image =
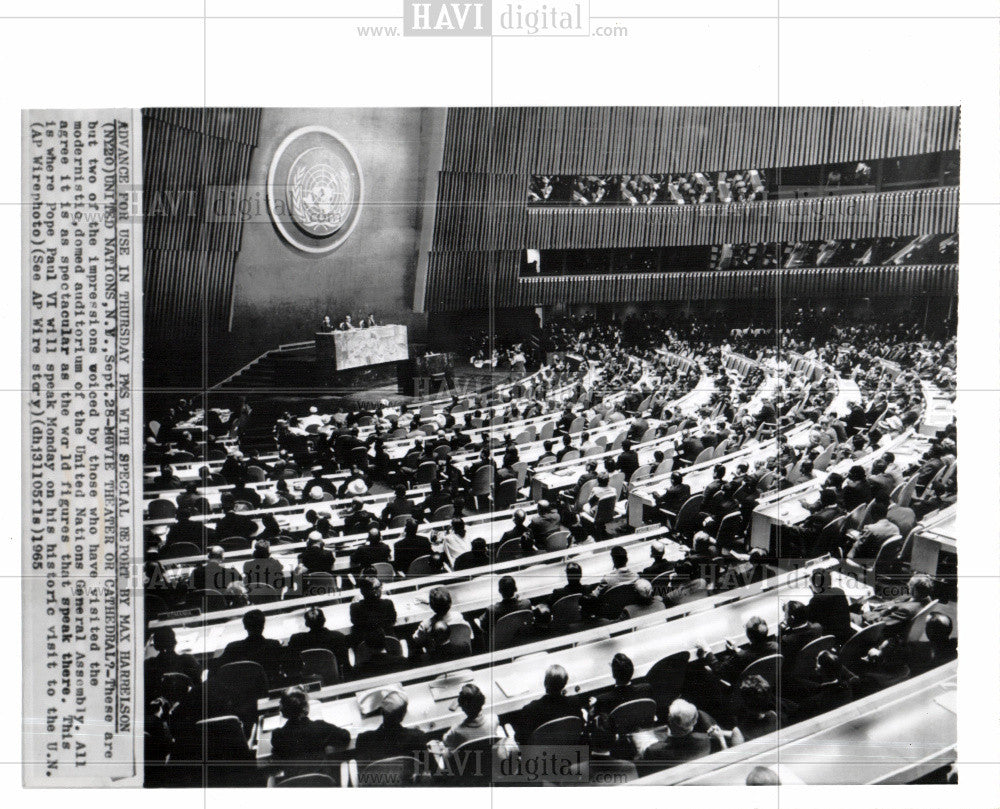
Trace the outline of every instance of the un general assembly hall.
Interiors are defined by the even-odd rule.
[[[957,107],[145,108],[143,112],[143,520],[145,782],[148,787],[463,787],[943,784],[955,781],[958,608],[956,394],[960,116]]]

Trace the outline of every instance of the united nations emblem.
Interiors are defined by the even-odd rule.
[[[268,175],[268,205],[274,224],[283,237],[296,248],[311,253],[324,253],[334,249],[347,238],[357,221],[360,211],[363,183],[360,167],[352,150],[338,135],[325,127],[311,126],[297,130],[284,139],[275,152]]]

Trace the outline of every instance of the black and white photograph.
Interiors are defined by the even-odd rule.
[[[176,809],[178,805],[272,807],[290,787],[352,807],[405,802],[408,809],[548,809],[553,795],[589,807],[784,809],[993,809],[1000,804],[1000,15],[997,0],[842,0],[283,0],[176,0],[171,4],[55,0],[43,5],[12,2],[1,13],[0,239],[13,271],[0,276],[0,417],[16,427],[1,438],[0,504],[9,524],[0,606],[13,638],[0,680],[10,716],[0,737],[0,784],[11,805]]]
[[[956,383],[960,110],[953,107],[143,109],[143,509],[145,786],[466,786],[929,783],[954,780],[958,636]]]

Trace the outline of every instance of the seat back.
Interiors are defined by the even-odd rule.
[[[623,583],[611,587],[604,591],[600,596],[597,609],[600,616],[614,620],[618,619],[626,606],[637,603],[635,587],[633,583]]]
[[[193,543],[188,543],[182,542],[166,546],[160,553],[160,560],[175,559],[201,555],[203,552],[198,546]]]
[[[415,558],[410,564],[407,571],[407,576],[412,577],[429,575],[439,571],[435,563],[435,559],[432,553]]]
[[[703,500],[702,494],[695,494],[686,501],[681,507],[677,514],[675,522],[673,527],[676,532],[686,537],[691,537],[700,528],[698,517]]]
[[[698,454],[695,459],[693,465],[698,465],[712,460],[714,456],[714,447],[707,447]]]
[[[816,660],[821,652],[834,650],[838,644],[835,635],[824,635],[805,644],[796,656],[794,668],[792,675],[793,679],[803,679],[809,676],[815,668]]]
[[[438,522],[452,519],[454,516],[454,505],[449,503],[442,505],[435,509],[431,516],[430,521],[434,522]]]
[[[873,577],[889,576],[896,571],[903,542],[902,536],[897,536],[884,541],[880,547],[872,564],[871,572]]]
[[[557,746],[567,746],[579,744],[584,733],[584,723],[582,718],[578,716],[568,716],[552,720],[541,725],[531,734],[530,745],[544,747],[550,749]]]
[[[429,484],[436,478],[437,472],[437,464],[432,460],[428,460],[420,463],[415,472],[414,479],[417,484]]]
[[[690,656],[689,652],[685,650],[670,655],[660,659],[649,669],[645,677],[646,682],[652,687],[658,706],[665,708],[681,693],[683,686]]]
[[[454,646],[458,646],[470,649],[472,640],[472,630],[470,626],[464,622],[460,624],[454,624],[450,625],[450,643]]]
[[[492,647],[496,649],[504,649],[516,644],[522,635],[532,624],[532,612],[528,610],[517,610],[499,618],[494,625],[491,634]]]
[[[519,461],[511,466],[512,471],[514,471],[516,475],[516,488],[520,489],[524,486],[527,478],[528,465],[526,461]]]
[[[866,655],[869,649],[878,645],[884,637],[885,623],[877,622],[858,631],[842,645],[839,654],[841,664],[853,673],[858,673],[859,664],[862,657]]]
[[[471,482],[471,491],[472,495],[477,497],[484,496],[488,496],[492,490],[494,474],[494,469],[492,465],[484,465],[475,470]]]
[[[494,499],[494,510],[499,511],[503,511],[508,509],[513,505],[517,498],[518,488],[516,478],[508,478],[500,483],[496,488]]]
[[[302,651],[300,655],[304,673],[320,677],[324,685],[340,682],[339,668],[334,653],[328,649],[316,648]]]
[[[633,484],[650,476],[651,470],[651,464],[645,464],[638,467],[629,478],[628,482],[630,486]]]
[[[359,773],[359,787],[368,787],[404,786],[413,783],[420,769],[420,763],[416,758],[408,756],[398,756],[373,762],[364,767]]]
[[[522,553],[521,540],[517,537],[504,541],[497,549],[494,558],[495,563],[507,562],[522,557]]]
[[[826,471],[832,461],[833,455],[836,445],[835,443],[829,443],[815,460],[813,464],[814,470],[819,471]]]
[[[174,502],[161,498],[150,501],[147,510],[148,520],[171,519],[175,517],[177,512],[176,506]]]
[[[371,565],[375,570],[377,578],[384,583],[392,582],[395,578],[395,569],[391,563],[387,562],[377,562]]]
[[[568,530],[562,529],[549,534],[544,538],[543,542],[544,550],[548,552],[563,550],[569,546],[571,536]]]
[[[229,605],[223,593],[214,589],[202,589],[200,590],[194,590],[189,593],[187,599],[188,603],[201,609],[203,613],[227,609]]]
[[[596,478],[586,481],[580,488],[580,490],[576,500],[577,508],[582,508],[582,506],[588,502],[597,484]]]
[[[310,572],[303,575],[302,580],[302,589],[304,597],[331,594],[337,590],[335,577],[331,573],[323,572]]]
[[[226,763],[236,761],[246,761],[251,755],[242,724],[235,715],[226,715],[197,721],[195,735],[203,746],[204,761]]]
[[[274,587],[265,583],[252,583],[247,586],[247,592],[250,603],[254,605],[272,603],[280,600],[280,592]]]
[[[594,511],[594,523],[597,525],[603,525],[610,521],[614,518],[615,510],[617,499],[614,495],[607,495],[599,500]]]
[[[895,505],[888,509],[886,518],[900,529],[901,534],[906,537],[916,524],[916,515],[913,509],[906,506]]]
[[[237,536],[232,536],[222,540],[217,544],[224,549],[223,550],[228,552],[246,550],[250,545],[249,541],[245,538]]]
[[[538,434],[539,440],[549,440],[553,438],[555,430],[555,422],[548,422],[543,425]]]
[[[570,626],[580,621],[582,616],[580,608],[581,594],[573,594],[561,598],[552,605],[551,612],[552,627],[557,631],[564,631]]]
[[[780,694],[781,671],[783,656],[779,653],[762,657],[745,667],[737,681],[733,685],[737,690],[740,682],[750,676],[759,675],[768,681],[774,694]]]
[[[276,783],[274,787],[283,788],[311,788],[332,787],[337,786],[336,782],[328,775],[320,773],[308,773],[284,779]]]
[[[392,516],[387,526],[388,529],[398,529],[404,527],[411,515],[407,514],[400,514]]]
[[[608,716],[608,726],[611,731],[621,734],[631,733],[641,729],[652,727],[655,723],[657,704],[653,699],[644,698],[629,701],[622,704],[613,709]]]

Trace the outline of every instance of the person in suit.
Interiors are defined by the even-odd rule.
[[[599,693],[594,697],[590,713],[598,727],[607,727],[607,717],[616,708],[624,703],[640,699],[654,699],[652,686],[646,683],[633,683],[634,669],[633,661],[626,655],[622,653],[616,653],[612,659],[610,665],[614,686],[607,690]]]
[[[471,541],[471,549],[467,552],[459,557],[453,567],[455,571],[471,569],[490,565],[491,559],[485,538],[479,537]]]
[[[445,587],[433,587],[428,595],[428,602],[432,613],[420,623],[414,632],[412,637],[414,645],[420,648],[426,647],[431,643],[434,624],[440,622],[450,626],[457,624],[469,625],[460,611],[452,609],[452,596]]]
[[[470,644],[460,644],[453,642],[451,628],[445,621],[437,621],[432,626],[429,641],[426,645],[424,658],[426,665],[433,665],[452,661],[469,654],[471,650]]]
[[[176,672],[185,674],[191,681],[192,686],[199,686],[201,679],[201,667],[194,656],[187,654],[178,654],[176,650],[177,642],[175,632],[171,627],[159,627],[153,631],[153,647],[157,653],[154,657],[148,658],[144,663],[145,679],[144,683],[147,703],[161,695],[161,678],[165,673]]]
[[[515,579],[511,576],[505,575],[498,580],[498,588],[500,599],[489,607],[483,616],[482,623],[485,628],[491,627],[502,617],[515,611],[530,610],[532,606],[528,600],[519,596]]]
[[[530,702],[519,711],[514,723],[516,740],[521,744],[529,743],[532,734],[537,728],[549,721],[569,716],[580,716],[582,706],[576,697],[566,695],[565,691],[568,681],[568,674],[562,666],[556,664],[548,667],[544,676],[544,695]]]
[[[388,526],[391,521],[396,517],[413,515],[417,509],[416,505],[406,495],[407,490],[404,485],[400,484],[394,488],[394,498],[386,504],[382,517],[383,526]]]
[[[868,480],[864,468],[859,465],[854,465],[849,470],[846,479],[840,489],[840,497],[844,509],[850,511],[862,504],[867,503],[872,497],[872,488]]]
[[[699,711],[693,704],[681,699],[675,699],[669,707],[667,721],[667,735],[645,749],[642,753],[641,760],[655,762],[669,766],[675,766],[718,750],[726,749],[725,737],[718,726],[714,725],[705,732],[695,731],[699,718]]]
[[[244,661],[256,662],[263,668],[271,687],[281,682],[288,664],[287,651],[278,640],[265,638],[263,634],[266,621],[265,613],[258,609],[253,609],[244,614],[242,622],[247,634],[245,638],[228,643],[218,661],[219,667],[231,662]]]
[[[232,537],[240,537],[247,540],[246,547],[250,547],[249,539],[257,532],[258,526],[252,519],[240,513],[235,510],[235,501],[231,494],[225,493],[221,497],[223,516],[215,525],[215,536],[220,540]]]
[[[350,571],[356,577],[360,575],[364,569],[377,563],[388,562],[392,555],[392,550],[382,539],[381,532],[377,527],[371,527],[368,532],[367,544],[359,548],[350,555]]]
[[[571,595],[584,595],[588,593],[590,588],[582,584],[582,567],[576,562],[569,562],[565,569],[567,584],[561,587],[555,588],[546,601],[550,607],[561,599]]]
[[[621,452],[617,458],[617,463],[618,469],[624,473],[624,478],[626,482],[630,480],[632,474],[639,468],[640,464],[638,454],[634,449],[631,440],[627,440],[623,443]]]
[[[315,532],[310,534],[305,547],[299,557],[299,563],[305,572],[323,572],[328,573],[332,572],[334,561],[334,553],[324,547],[321,535]]]
[[[378,524],[378,520],[375,515],[363,508],[363,503],[356,498],[351,501],[350,512],[344,517],[343,534],[350,535],[365,532],[374,524]]]
[[[671,485],[661,494],[656,497],[656,501],[659,508],[675,514],[679,511],[681,507],[691,496],[691,490],[689,485],[683,482],[683,476],[678,472],[674,472],[671,476]]]
[[[356,667],[355,672],[359,678],[365,678],[379,676],[404,670],[408,665],[407,659],[394,648],[391,651],[388,647],[386,634],[381,628],[370,628],[361,639],[367,654]]]
[[[467,742],[498,735],[500,725],[496,714],[484,711],[486,698],[482,691],[474,683],[467,683],[462,687],[457,699],[458,706],[465,716],[463,720],[454,725],[444,736],[443,742],[450,751]]]
[[[662,598],[653,592],[652,584],[646,579],[638,578],[634,583],[636,603],[623,608],[622,620],[632,619],[665,610],[666,608]]]
[[[323,720],[308,718],[309,704],[307,695],[301,688],[293,687],[284,692],[279,701],[280,712],[285,721],[284,725],[274,730],[271,736],[272,757],[270,762],[284,769],[286,777],[317,770],[315,762],[322,762],[329,756],[347,747],[350,741],[350,733],[346,730]]]
[[[532,541],[535,547],[542,547],[543,540],[550,534],[562,528],[558,511],[546,499],[538,502],[538,512],[529,524],[529,530]]]
[[[741,680],[739,687],[739,710],[735,727],[739,729],[739,742],[749,741],[777,730],[784,724],[784,712],[779,713],[779,706],[776,696],[767,680],[760,675],[751,675]],[[734,727],[734,737],[737,733]],[[734,745],[738,740],[734,739]]]
[[[638,575],[628,567],[628,554],[625,546],[617,545],[612,547],[610,553],[612,564],[612,570],[603,577],[592,592],[593,597],[597,598],[610,588],[620,584],[636,582]]]
[[[645,579],[651,581],[661,574],[671,571],[673,567],[671,563],[665,559],[665,547],[661,541],[653,541],[650,546],[650,552],[651,564],[641,571],[640,576]]]
[[[402,756],[420,757],[426,749],[428,738],[426,733],[415,728],[404,727],[402,723],[408,708],[408,699],[404,692],[393,691],[383,697],[380,711],[383,720],[378,728],[360,733],[355,742],[355,758],[360,762],[368,763],[391,757]]]
[[[244,563],[243,570],[243,580],[248,586],[254,584],[261,584],[273,587],[280,593],[288,583],[283,567],[279,561],[270,556],[270,542],[265,539],[259,539],[254,542],[252,558]]]
[[[697,457],[705,448],[704,444],[698,436],[686,430],[679,446],[678,456],[678,460],[688,465],[693,464]]]
[[[196,522],[191,520],[192,512],[189,508],[180,508],[177,513],[176,521],[168,530],[164,544],[163,550],[167,550],[180,543],[188,543],[193,544],[201,550],[204,550],[208,533],[207,528],[203,522]]]
[[[790,670],[794,667],[796,658],[800,650],[808,643],[822,636],[822,630],[819,624],[809,620],[809,611],[804,603],[794,600],[786,603],[784,608],[785,620],[779,627],[779,651],[784,659],[784,664]]]
[[[817,657],[813,676],[802,684],[798,712],[800,719],[825,713],[852,702],[854,685],[857,681],[856,677],[841,665],[838,655],[833,652],[824,650]]]
[[[930,646],[930,657],[924,669],[932,668],[953,661],[957,656],[957,638],[951,638],[953,625],[950,617],[944,613],[934,612],[929,616],[925,626],[925,634]]]
[[[887,637],[903,637],[915,615],[932,600],[933,588],[933,581],[927,575],[917,574],[908,581],[908,594],[879,606],[873,607],[867,605],[862,615],[863,624],[869,625],[881,621],[885,624],[885,633]]]
[[[351,631],[350,640],[352,644],[357,644],[371,629],[379,629],[386,633],[395,626],[397,618],[395,606],[391,599],[382,597],[382,582],[376,577],[363,576],[358,582],[361,598],[350,605]]]
[[[189,587],[193,590],[199,590],[208,589],[223,592],[234,582],[242,581],[242,577],[236,570],[223,564],[224,552],[221,546],[214,546],[209,549],[206,561],[200,563],[193,568],[189,576]]]
[[[820,625],[824,633],[833,635],[839,643],[845,642],[853,633],[849,603],[846,595],[840,587],[832,587],[829,570],[813,570],[810,579],[810,588],[813,594],[807,605],[806,620]]]
[[[696,645],[698,658],[711,668],[718,676],[730,683],[735,683],[744,669],[758,659],[778,653],[778,644],[769,634],[769,629],[765,620],[758,616],[753,616],[746,622],[745,631],[748,642],[746,646],[738,647],[727,639],[725,653],[719,658],[701,643]]]
[[[498,543],[498,547],[508,540],[522,537],[528,529],[525,523],[527,518],[524,510],[519,508],[514,511],[513,518],[513,526],[502,534]]]
[[[712,480],[706,485],[703,493],[704,501],[707,505],[715,494],[722,490],[725,482],[726,469],[723,464],[716,464],[713,468],[713,473]]]
[[[294,657],[303,651],[313,649],[325,649],[333,652],[342,667],[347,665],[347,641],[343,633],[326,628],[326,617],[324,611],[317,607],[310,607],[303,615],[306,631],[292,634],[287,643],[287,648],[290,655]]]
[[[414,559],[430,554],[432,550],[430,539],[418,533],[418,522],[412,517],[405,522],[403,534],[395,543],[393,549],[393,563],[397,572],[406,573]]]
[[[884,543],[889,540],[900,536],[899,527],[887,519],[888,508],[886,502],[876,500],[871,506],[868,512],[868,521],[847,554],[847,558],[854,560],[866,567],[870,566]]]

